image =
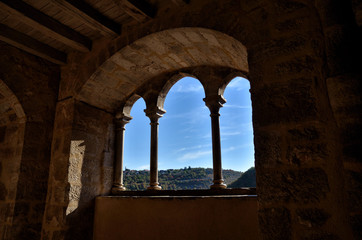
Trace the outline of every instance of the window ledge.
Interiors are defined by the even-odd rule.
[[[234,196],[238,195],[239,196],[241,195],[256,196],[256,188],[236,188],[234,189],[208,189],[186,190],[155,190],[133,191],[120,191],[112,194],[115,196]]]

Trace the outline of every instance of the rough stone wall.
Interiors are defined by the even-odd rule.
[[[339,153],[337,129],[328,100],[326,81],[324,55],[324,39],[318,13],[312,4],[305,4],[295,1],[276,1],[267,8],[262,8],[253,13],[256,20],[268,22],[265,26],[258,27],[258,33],[269,37],[256,36],[256,44],[248,47],[254,132],[255,154],[259,203],[259,221],[261,233],[264,239],[352,239],[350,228],[346,222],[345,206],[343,202],[343,176],[340,170],[342,166],[338,157]]]
[[[332,3],[321,1],[293,1],[289,0],[265,1],[245,1],[193,1],[187,6],[176,13],[170,11],[140,28],[128,28],[124,35],[112,41],[98,43],[95,50],[88,55],[70,57],[70,65],[63,68],[68,74],[62,78],[61,97],[74,96],[97,68],[110,56],[139,38],[162,30],[180,27],[205,27],[225,33],[235,38],[247,47],[249,62],[254,131],[255,138],[257,182],[259,198],[259,217],[261,236],[266,239],[352,239],[352,232],[348,222],[346,208],[343,167],[340,157],[342,153],[339,130],[327,91],[327,82],[332,70],[337,71],[343,64],[341,57],[348,55],[341,49],[331,47],[339,38],[326,28],[330,20],[339,15],[326,11],[329,18],[324,18],[323,10]],[[345,46],[349,42],[340,42],[337,46]],[[344,28],[335,28],[337,32]]]
[[[4,239],[4,236],[7,230],[11,228],[13,218],[19,172],[21,158],[22,154],[24,135],[25,123],[26,119],[22,108],[16,97],[10,89],[0,79],[0,239]]]
[[[99,109],[94,108],[86,104],[76,101],[72,97],[58,102],[52,148],[52,159],[50,169],[46,211],[44,217],[42,239],[51,239],[55,240],[62,239],[92,239],[93,220],[94,208],[94,200],[96,196],[105,195],[109,194],[111,188],[113,172],[113,119],[112,115]]]
[[[50,157],[50,147],[53,128],[53,124],[55,104],[57,98],[59,79],[59,68],[45,61],[0,42],[0,77],[18,99],[24,111],[27,118],[24,131],[20,125],[16,125],[19,129],[18,138],[23,145],[21,154],[21,158],[18,163],[15,162],[10,166],[3,165],[11,159],[2,160],[2,172],[12,173],[15,168],[19,168],[13,176],[18,175],[18,180],[16,188],[16,193],[15,200],[13,204],[13,214],[12,223],[6,229],[1,239],[40,239],[42,220],[45,204],[45,199],[47,190],[48,172]],[[12,139],[6,138],[6,144],[12,144],[16,139]],[[5,149],[6,145],[1,144],[2,148],[2,154],[6,154]],[[21,134],[25,135],[23,139],[19,139]],[[9,151],[19,150],[12,147]],[[7,211],[11,211],[10,207]]]
[[[352,57],[360,54],[360,32],[355,25],[355,19],[359,20],[359,4],[354,0],[354,16],[348,1],[268,0],[219,1],[201,0],[192,2],[176,12],[168,11],[141,27],[131,26],[123,31],[123,35],[113,40],[98,40],[89,54],[71,54],[67,65],[62,68],[62,78],[56,112],[54,132],[52,137],[53,120],[59,73],[57,68],[43,61],[2,44],[0,46],[0,76],[18,98],[28,118],[24,134],[24,139],[14,211],[13,227],[6,231],[5,239],[39,239],[41,223],[43,221],[42,239],[91,239],[92,229],[92,220],[95,196],[107,194],[110,189],[112,170],[113,130],[112,115],[75,100],[79,91],[95,71],[111,56],[139,38],[158,31],[181,27],[204,27],[225,33],[235,38],[247,47],[252,100],[260,230],[263,239],[361,239],[361,161],[361,130],[360,62],[351,61]],[[51,141],[52,145],[49,179],[48,174]],[[46,192],[46,210],[43,218]],[[349,222],[354,230],[353,238]]]
[[[362,193],[362,165],[361,161],[362,157],[362,152],[361,148],[362,144],[362,99],[361,94],[362,90],[362,86],[361,82],[362,78],[360,67],[362,63],[361,58],[362,48],[361,43],[362,39],[361,24],[361,1],[352,1],[352,5],[347,1],[316,1],[316,6],[321,17],[326,46],[327,74],[326,79],[329,97],[334,116],[337,123],[341,152],[339,157],[342,161],[344,172],[345,187],[346,193],[345,197],[349,214],[349,220],[352,226],[355,239],[362,239],[362,203],[361,199]]]
[[[0,197],[0,239],[4,239],[5,234],[8,228],[9,230],[12,224],[16,197],[16,193],[18,180],[22,149],[23,147],[23,141],[25,125],[24,123],[14,122],[15,123],[0,126]]]

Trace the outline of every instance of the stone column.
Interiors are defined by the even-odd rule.
[[[158,124],[159,126],[158,120],[161,116],[162,117],[165,112],[165,111],[157,107],[152,109],[147,109],[145,110],[146,116],[150,118],[151,132],[150,154],[150,184],[148,188],[146,189],[151,190],[162,190],[161,186],[159,186],[158,177]]]
[[[204,98],[205,104],[209,108],[210,112],[212,133],[212,140],[213,162],[213,174],[214,176],[213,185],[210,186],[211,189],[224,189],[227,187],[222,176],[222,170],[221,153],[220,132],[219,119],[220,113],[219,115],[219,110],[223,105],[226,101],[222,96],[218,95]]]
[[[123,184],[123,163],[124,141],[124,137],[125,125],[133,118],[123,115],[120,117],[116,117],[115,122],[115,162],[114,175],[114,179],[112,189],[112,193],[115,193],[121,191],[125,191],[126,189]]]

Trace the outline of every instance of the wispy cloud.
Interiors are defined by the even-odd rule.
[[[174,91],[180,93],[194,92],[198,92],[203,91],[203,88],[201,84],[198,84],[194,83],[196,84],[191,84],[175,85],[173,90]]]
[[[211,150],[207,150],[209,151],[200,151],[190,152],[183,155],[177,159],[177,160],[181,162],[185,162],[189,160],[196,159],[203,156],[208,155],[212,153]]]
[[[151,167],[147,164],[143,165],[142,165],[138,167],[137,166],[135,170],[147,170],[145,169],[149,170],[150,168]]]
[[[248,80],[245,79],[240,77],[237,77],[228,84],[227,88],[233,88],[237,90],[238,91],[246,89],[249,89],[250,88],[250,84],[249,84]]]
[[[239,105],[229,105],[226,103],[223,107],[227,108],[242,109],[251,109],[251,106]]]
[[[177,153],[187,151],[198,149],[201,149],[206,148],[211,146],[211,144],[204,144],[202,145],[198,145],[190,147],[184,147],[176,150],[175,152]]]
[[[242,133],[239,131],[234,131],[230,132],[221,132],[221,135],[224,136],[234,136],[239,135]]]

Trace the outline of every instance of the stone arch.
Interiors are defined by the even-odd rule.
[[[83,86],[78,96],[79,99],[92,105],[113,112],[118,106],[119,102],[123,100],[147,81],[158,75],[191,67],[200,66],[227,67],[244,72],[248,72],[247,56],[246,47],[237,40],[223,33],[214,30],[202,28],[177,28],[163,31],[152,34],[140,39],[120,50],[102,64]]]
[[[139,95],[134,93],[128,98],[121,108],[121,110],[116,114],[116,118],[127,117],[131,119],[132,119],[131,115],[131,111],[134,104],[141,98],[143,98]]]
[[[11,122],[17,121],[24,122],[26,121],[25,114],[23,109],[19,101],[15,95],[1,79],[0,80],[0,125],[5,125]]]
[[[18,184],[24,139],[26,116],[20,103],[15,95],[0,78],[0,160],[0,233],[6,232],[12,225],[14,210],[16,199],[17,186]]]
[[[173,76],[164,84],[162,89],[159,93],[157,100],[157,106],[162,109],[164,108],[164,103],[168,93],[175,84],[180,80],[185,77],[191,77],[196,79],[202,84],[194,75],[186,73],[182,73],[182,72]]]
[[[248,80],[247,75],[242,72],[238,71],[234,71],[225,77],[221,85],[218,90],[218,95],[222,96],[223,97],[224,92],[227,87],[232,80],[237,77],[241,77],[249,81],[249,78]]]

